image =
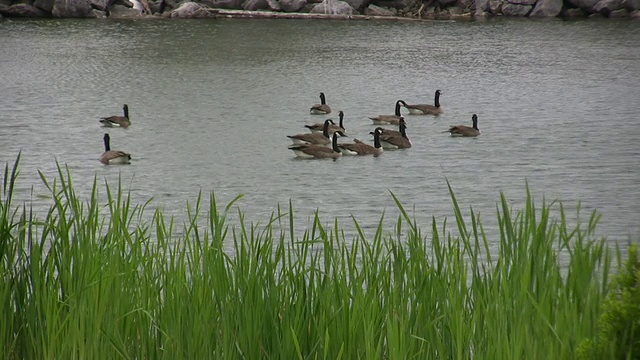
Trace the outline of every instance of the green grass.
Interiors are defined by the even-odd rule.
[[[308,229],[296,229],[294,209],[278,210],[267,225],[248,224],[241,212],[236,226],[225,222],[235,200],[220,209],[213,194],[188,205],[188,221],[178,226],[156,209],[150,222],[144,215],[150,204],[132,204],[122,187],[94,182],[91,194],[76,195],[69,170],[61,166],[54,182],[42,177],[53,198],[50,211],[39,220],[27,206],[13,204],[11,199],[18,172],[19,156],[13,167],[5,167],[0,208],[0,356],[6,359],[214,359],[574,359],[580,341],[596,336],[596,322],[609,289],[608,279],[620,262],[620,253],[592,235],[598,218],[595,214],[584,224],[568,225],[561,204],[536,204],[527,190],[525,206],[517,211],[509,208],[503,195],[497,205],[500,238],[489,239],[473,209],[465,216],[450,188],[455,217],[454,227],[434,221],[422,230],[394,197],[401,214],[394,229],[383,229],[382,219],[374,235],[368,238],[353,219],[358,236],[347,240],[337,220],[325,224],[317,215]],[[568,263],[560,265],[559,254],[567,254]],[[552,219],[552,210],[561,214]]]

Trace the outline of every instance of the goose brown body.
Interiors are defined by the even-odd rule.
[[[103,138],[104,141],[105,151],[99,159],[102,163],[106,165],[123,164],[128,164],[131,159],[131,154],[122,151],[112,150],[110,148],[110,136],[106,133]]]
[[[440,99],[441,91],[437,89],[435,93],[434,105],[426,104],[415,104],[411,105],[401,100],[401,104],[408,110],[410,114],[417,115],[439,115],[445,112],[444,111],[440,104],[439,97]]]
[[[476,137],[481,134],[478,128],[478,118],[476,114],[473,114],[472,119],[472,125],[471,127],[463,125],[452,126],[445,132],[450,132],[451,136],[458,137]]]
[[[105,127],[115,127],[128,128],[131,124],[129,116],[128,105],[124,104],[123,108],[124,116],[114,116],[104,117],[99,120]]]

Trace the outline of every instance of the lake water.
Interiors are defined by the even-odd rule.
[[[0,161],[11,163],[22,150],[21,179],[16,197],[31,202],[43,213],[50,201],[36,171],[41,170],[52,180],[56,174],[56,160],[70,168],[78,192],[88,194],[93,177],[116,184],[119,176],[137,203],[154,198],[150,208],[163,207],[166,214],[184,219],[187,200],[194,201],[199,191],[214,191],[221,205],[244,193],[238,205],[249,221],[264,223],[279,205],[293,204],[298,225],[303,228],[317,208],[326,224],[337,216],[349,234],[353,231],[352,214],[369,233],[383,215],[390,231],[398,213],[390,193],[397,195],[427,234],[432,216],[454,223],[447,185],[448,178],[466,214],[470,206],[479,211],[492,241],[497,241],[495,212],[501,191],[516,209],[524,202],[526,182],[537,200],[561,200],[570,215],[580,203],[585,221],[594,208],[602,215],[598,233],[625,247],[628,241],[638,241],[640,206],[640,120],[640,23],[626,20],[580,21],[501,19],[474,21],[394,22],[285,20],[23,20],[0,20]],[[393,113],[395,101],[402,98],[409,103],[432,103],[435,89],[442,89],[443,116],[406,116],[412,149],[386,152],[378,157],[351,157],[322,161],[295,159],[286,135],[306,132],[303,125],[323,121],[327,116],[309,115],[309,107],[319,101],[319,92],[325,92],[335,120],[342,109],[348,134],[370,142],[373,126],[368,116]],[[110,132],[112,148],[131,152],[134,160],[127,166],[103,166],[97,159],[103,151],[103,133]],[[475,139],[452,138],[442,132],[452,125],[469,124],[475,112],[483,135]],[[122,104],[128,103],[133,124],[128,130],[100,128],[99,117],[122,114]]]

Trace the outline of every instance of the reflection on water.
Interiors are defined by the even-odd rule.
[[[0,161],[12,161],[20,150],[23,157],[19,196],[43,207],[49,200],[35,170],[54,178],[57,162],[68,165],[79,192],[89,193],[93,177],[116,184],[119,178],[137,202],[154,198],[153,204],[178,218],[185,218],[186,201],[194,201],[200,191],[214,191],[221,205],[241,194],[246,195],[238,204],[249,220],[264,223],[280,204],[285,207],[291,199],[301,228],[317,208],[326,223],[337,217],[347,229],[352,229],[352,214],[366,231],[373,231],[382,215],[391,230],[398,212],[389,193],[395,194],[426,230],[432,216],[439,220],[452,215],[446,180],[450,181],[463,208],[479,210],[492,240],[496,241],[495,205],[502,191],[514,206],[521,206],[527,182],[536,198],[560,199],[571,212],[581,203],[584,215],[596,208],[604,215],[599,231],[613,241],[637,240],[640,193],[637,186],[640,163],[637,118],[640,106],[636,75],[640,70],[640,37],[619,35],[639,33],[638,22],[546,21],[496,19],[487,21],[403,23],[288,20],[248,20],[166,21],[109,20],[84,21],[68,20],[0,20],[0,40],[3,75],[0,89]],[[379,157],[352,157],[331,161],[295,161],[286,136],[304,131],[303,125],[322,121],[326,117],[307,114],[320,91],[325,92],[335,120],[339,109],[345,111],[345,126],[353,136],[370,142],[371,116],[393,113],[395,100],[431,104],[435,89],[443,89],[444,116],[406,116],[412,149],[386,152]],[[104,131],[111,134],[113,148],[133,153],[130,166],[108,167],[98,163]],[[478,113],[481,136],[476,139],[452,138],[443,133],[450,125],[469,124],[472,113]],[[123,103],[129,103],[132,125],[128,130],[99,128],[98,118],[121,113]]]

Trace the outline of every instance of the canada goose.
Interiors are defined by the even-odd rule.
[[[141,13],[145,13],[144,7],[143,6],[141,2],[137,0],[129,0],[133,5],[133,7],[132,8],[141,12]]]
[[[410,114],[417,115],[439,115],[443,113],[443,109],[440,105],[439,98],[441,94],[441,90],[436,90],[435,95],[434,105],[426,104],[421,104],[409,105],[405,103],[407,102],[401,101],[401,102],[404,107],[408,109]]]
[[[292,140],[293,144],[299,144],[322,145],[331,145],[331,140],[328,129],[330,124],[334,122],[330,119],[326,119],[324,123],[322,133],[307,133],[287,136]]]
[[[122,164],[129,164],[131,158],[131,154],[120,151],[110,150],[110,136],[106,132],[103,138],[104,141],[105,151],[99,159],[102,163],[107,165]]]
[[[331,109],[326,103],[325,93],[321,92],[320,95],[321,104],[317,104],[313,105],[310,109],[310,113],[313,114],[327,114],[331,113]]]
[[[404,101],[399,99],[396,103],[395,108],[395,115],[379,115],[375,117],[371,117],[368,119],[371,119],[375,125],[390,124],[394,125],[398,125],[401,115],[400,109],[401,105]]]
[[[106,127],[117,127],[128,128],[131,124],[129,117],[128,107],[127,103],[123,105],[124,116],[113,116],[105,117],[101,118],[100,122]]]
[[[396,131],[379,128],[381,133],[379,137],[381,144],[384,149],[400,149],[411,148],[412,144],[408,138],[406,132],[406,123],[402,117],[399,127],[399,131]]]
[[[380,136],[382,128],[379,127],[375,130],[374,135],[374,146],[364,143],[360,140],[354,139],[354,143],[346,143],[338,144],[338,147],[343,154],[344,155],[373,155],[377,156],[383,152],[383,149],[380,142]]]
[[[481,134],[478,128],[478,118],[476,114],[473,114],[472,119],[473,126],[471,127],[463,125],[451,126],[449,130],[445,131],[451,133],[451,136],[462,137],[475,137]]]
[[[341,134],[345,134],[346,131],[344,127],[344,113],[341,109],[341,111],[339,111],[339,125],[335,125],[335,124],[332,120],[331,124],[328,129],[329,130],[329,134],[332,134],[337,131],[341,132]],[[306,125],[304,126],[312,131],[310,132],[321,132],[323,131],[324,123],[315,123],[317,124],[310,125]]]
[[[294,152],[297,157],[309,159],[314,159],[337,158],[343,154],[337,146],[339,144],[337,143],[338,133],[337,132],[332,135],[332,147],[328,147],[324,146],[303,144],[290,146],[289,149],[294,151]]]

